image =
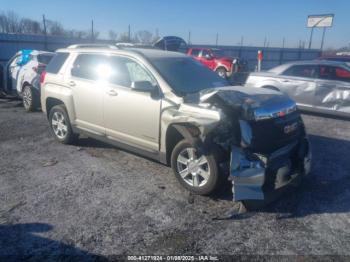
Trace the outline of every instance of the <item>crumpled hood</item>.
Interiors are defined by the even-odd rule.
[[[240,112],[245,118],[254,119],[257,117],[260,119],[280,116],[296,110],[296,103],[287,96],[280,92],[268,89],[258,88],[250,88],[239,86],[226,86],[228,87],[223,87],[204,90],[196,95],[199,103],[215,103],[215,105],[220,107],[220,105],[231,108]]]

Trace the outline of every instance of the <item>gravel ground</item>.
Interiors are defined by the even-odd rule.
[[[83,255],[85,259],[98,257],[103,258],[118,254],[249,254],[272,255],[350,255],[350,122],[307,115],[303,116],[311,139],[314,159],[312,174],[298,190],[285,195],[282,199],[257,212],[248,212],[229,219],[217,220],[213,218],[226,216],[234,209],[229,187],[215,197],[192,196],[179,186],[170,169],[160,164],[125,152],[90,139],[80,139],[76,146],[68,146],[57,143],[49,132],[47,120],[41,112],[25,113],[19,101],[0,99],[0,256],[19,254],[25,258],[34,260],[42,255],[47,258],[68,255]]]

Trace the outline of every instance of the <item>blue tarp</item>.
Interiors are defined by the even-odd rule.
[[[21,53],[21,59],[16,63],[20,66],[22,66],[26,64],[30,61],[30,54],[31,54],[33,50],[22,50],[20,51]]]

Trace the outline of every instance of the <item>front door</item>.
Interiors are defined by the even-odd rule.
[[[104,114],[106,131],[107,137],[149,151],[159,151],[159,138],[160,116],[161,99],[159,93],[153,94],[151,92],[135,91],[132,87],[133,83],[141,81],[146,81],[150,82],[155,86],[157,86],[155,79],[149,71],[140,63],[130,58],[121,56],[111,56],[112,77],[110,79],[110,84],[105,93],[104,104]]]
[[[212,70],[214,70],[216,66],[216,64],[214,58],[212,54],[209,50],[203,49],[199,58],[199,61],[206,66]]]
[[[309,64],[311,65],[296,65],[292,66],[288,69],[280,76],[278,80],[281,91],[287,94],[301,106],[312,107],[314,104],[314,100],[316,85],[316,78],[318,73],[318,69],[317,65]]]

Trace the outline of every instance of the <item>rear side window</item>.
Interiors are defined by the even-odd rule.
[[[53,57],[53,55],[49,54],[40,54],[42,55],[38,55],[37,58],[38,62],[42,64],[46,64],[45,65],[49,64],[49,63]]]
[[[108,58],[107,56],[94,54],[80,54],[82,55],[78,55],[74,63],[73,67],[71,71],[71,75],[75,77],[91,80],[98,80],[100,74],[107,74],[110,69]]]
[[[191,52],[192,56],[194,56],[198,57],[200,52],[200,49],[192,49],[192,54]]]
[[[350,82],[350,72],[344,68],[332,66],[320,66],[320,70],[319,77],[320,79],[333,80],[341,81]]]
[[[296,66],[292,66],[285,71],[284,71],[282,75],[291,76],[301,77],[312,78],[316,78],[318,69],[316,65],[294,65]]]
[[[61,53],[56,53],[49,63],[46,68],[46,72],[56,74],[58,73],[65,62],[69,55],[69,53],[65,53],[59,52]]]

